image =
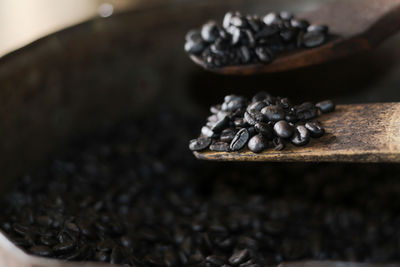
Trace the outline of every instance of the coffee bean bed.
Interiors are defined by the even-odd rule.
[[[84,137],[70,145],[68,152],[51,160],[40,172],[20,178],[9,192],[0,199],[0,228],[13,242],[28,253],[45,257],[78,261],[97,261],[124,264],[128,266],[273,266],[285,261],[309,259],[324,260],[344,260],[374,262],[400,261],[400,209],[400,169],[398,165],[316,164],[292,164],[220,163],[196,161],[187,148],[187,142],[201,122],[199,117],[184,117],[166,107],[160,111]]]
[[[227,12],[223,19],[222,26],[215,21],[209,21],[203,25],[200,29],[189,31],[186,36],[186,40],[184,48],[187,53],[194,56],[209,68],[217,68],[232,65],[252,64],[257,63],[266,64],[271,63],[277,54],[295,49],[308,48],[313,48],[321,45],[327,42],[329,38],[328,29],[327,25],[311,25],[308,21],[295,18],[290,12],[283,11],[278,13],[272,12],[261,18],[255,15],[243,15],[239,12]]]
[[[189,142],[189,148],[193,151],[201,151],[209,148],[212,151],[223,152],[238,151],[247,146],[249,150],[255,153],[259,153],[269,148],[280,150],[284,149],[288,142],[298,146],[303,146],[308,144],[311,138],[318,138],[324,135],[325,131],[319,122],[314,120],[320,113],[326,113],[334,111],[335,107],[334,103],[330,100],[321,101],[315,104],[309,102],[305,102],[299,105],[292,105],[288,98],[276,97],[272,96],[266,92],[258,92],[249,102],[245,97],[234,95],[225,95],[223,104],[212,106],[210,109],[211,114],[207,119],[206,125],[201,128],[201,134],[199,138],[193,139]]]

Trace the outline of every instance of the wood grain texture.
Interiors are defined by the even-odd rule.
[[[291,162],[295,161],[302,162],[400,162],[400,103],[376,103],[372,104],[341,105],[337,106],[336,111],[328,114],[321,115],[318,119],[327,131],[323,137],[316,139],[312,138],[311,142],[307,145],[302,147],[297,147],[289,143],[284,150],[280,151],[269,149],[259,154],[254,153],[245,148],[237,152],[215,152],[211,151],[199,152],[194,153],[197,158],[206,160],[229,161],[282,161]]]
[[[314,11],[304,14],[297,15],[298,17],[306,19],[315,24],[324,24],[329,26],[331,37],[329,42],[317,48],[297,50],[281,54],[271,64],[257,64],[238,66],[229,66],[221,68],[209,69],[195,56],[190,57],[197,64],[208,70],[222,74],[249,75],[258,73],[279,72],[322,63],[328,61],[340,58],[353,54],[367,51],[375,47],[382,41],[400,30],[400,0],[336,0],[322,6]]]

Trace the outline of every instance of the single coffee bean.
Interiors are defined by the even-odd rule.
[[[241,61],[244,64],[250,62],[251,58],[250,52],[248,48],[245,46],[241,46],[239,50],[240,51]]]
[[[103,262],[108,262],[109,260],[109,254],[105,252],[99,251],[101,252],[97,252],[94,257],[96,261]]]
[[[285,117],[285,113],[283,109],[280,106],[276,105],[271,105],[264,107],[261,111],[261,113],[265,115],[268,120],[273,121],[279,121],[284,119]]]
[[[230,150],[235,151],[239,150],[244,147],[247,142],[249,138],[249,133],[246,128],[242,128],[242,129],[238,131],[231,143],[230,146]]]
[[[205,44],[204,43],[201,39],[200,41],[187,41],[185,44],[184,48],[187,53],[194,54],[198,54],[202,52],[205,48]]]
[[[223,266],[221,265],[225,264],[225,259],[219,256],[215,255],[209,255],[211,256],[207,256],[205,260],[206,260],[206,262],[211,264],[213,266]]]
[[[230,25],[231,27],[231,21],[233,14],[232,12],[227,12],[224,17],[223,19],[223,23],[222,24],[225,29],[229,28]]]
[[[230,128],[226,129],[221,132],[220,139],[223,143],[224,142],[230,143],[233,139],[235,136],[237,132],[238,131],[233,128]]]
[[[236,127],[243,128],[249,125],[245,119],[243,118],[236,118],[234,121],[234,126]]]
[[[290,138],[293,134],[294,130],[292,126],[290,126],[285,120],[281,120],[274,124],[274,130],[277,136],[283,138]]]
[[[190,141],[189,145],[189,149],[193,151],[200,151],[205,149],[209,147],[212,141],[212,139],[208,137],[199,137],[201,138],[194,139]]]
[[[255,52],[257,56],[257,57],[260,61],[264,63],[268,63],[272,61],[274,59],[274,55],[272,51],[266,47],[259,46],[261,47],[255,47]]]
[[[74,248],[75,247],[75,243],[72,241],[67,241],[63,243],[61,243],[59,244],[54,246],[53,249],[55,252],[59,252],[68,251]]]
[[[294,16],[293,14],[287,11],[281,11],[280,14],[279,13],[281,19],[286,20],[291,20]]]
[[[247,259],[249,255],[249,251],[247,249],[243,249],[243,250],[236,251],[236,252],[232,254],[228,261],[229,261],[230,264],[235,265],[235,266],[240,264],[247,260]]]
[[[268,147],[268,142],[261,134],[257,134],[250,138],[249,142],[248,143],[248,147],[251,151],[255,153],[259,153],[261,152]]]
[[[229,126],[229,122],[230,120],[228,116],[226,116],[219,120],[214,124],[213,125],[211,129],[213,132],[214,133],[219,133],[224,129]]]
[[[324,135],[325,131],[323,127],[321,126],[319,122],[307,122],[305,125],[305,126],[308,130],[310,133],[311,137],[318,138]]]
[[[312,48],[317,47],[325,43],[327,39],[327,37],[326,33],[319,31],[315,30],[313,31],[309,31],[303,34],[302,38],[302,42],[304,46],[308,48]]]
[[[318,102],[315,106],[320,109],[322,113],[326,113],[331,112],[335,110],[335,106],[333,102],[330,100],[326,100],[324,101]]]
[[[291,19],[291,26],[299,29],[304,31],[308,29],[309,23],[305,20],[303,20]]]
[[[310,140],[310,134],[305,126],[301,125],[297,125],[299,126],[296,126],[295,131],[291,140],[292,144],[296,145],[297,146],[302,146],[307,144]]]
[[[262,101],[256,101],[258,102],[254,102],[250,104],[247,108],[247,110],[251,110],[262,111],[260,110],[266,106],[266,103]]]
[[[268,14],[263,17],[263,21],[266,25],[277,24],[281,23],[281,19],[280,19],[279,15],[273,12],[272,12]]]
[[[34,246],[29,249],[29,251],[33,254],[39,256],[47,257],[52,255],[53,253],[53,252],[49,247],[45,246]]]
[[[219,36],[219,30],[216,22],[214,21],[209,21],[202,26],[201,32],[201,36],[205,42],[214,42]]]
[[[223,142],[215,142],[211,144],[209,148],[210,150],[220,152],[228,152],[230,147],[229,143]]]
[[[272,140],[274,136],[274,132],[272,127],[266,123],[260,122],[259,122],[254,125],[255,130],[259,133],[264,137],[267,139]]]
[[[329,29],[328,26],[324,25],[318,25],[312,24],[314,25],[309,25],[309,28],[308,26],[307,31],[311,32],[312,31],[317,31],[325,33],[327,33]]]

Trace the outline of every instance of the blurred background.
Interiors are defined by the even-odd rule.
[[[139,0],[67,0],[60,1],[48,0],[0,0],[0,56],[25,45],[43,36],[64,28],[81,22],[96,16],[107,17],[116,12],[128,9],[133,8],[139,4]]]

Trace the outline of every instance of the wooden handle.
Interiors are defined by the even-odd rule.
[[[304,17],[315,23],[325,24],[330,26],[330,30],[333,34],[345,39],[359,38],[366,40],[369,45],[375,46],[388,37],[400,30],[400,0],[338,0],[322,6],[318,9],[304,15]]]
[[[317,119],[325,126],[326,134],[322,137],[318,139],[312,139],[310,143],[303,147],[296,147],[290,144],[282,151],[276,151],[271,149],[259,154],[255,154],[247,149],[237,152],[214,152],[210,151],[194,153],[196,157],[200,159],[224,161],[284,161],[319,162],[323,161],[336,162],[400,162],[400,103],[376,103],[374,104],[339,105],[335,112],[323,115]]]

